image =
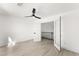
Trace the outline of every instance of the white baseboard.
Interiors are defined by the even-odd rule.
[[[73,49],[68,49],[70,48],[63,47],[64,49],[74,52],[79,54],[79,50],[75,49],[71,48]]]
[[[25,40],[19,39],[21,40],[17,40],[16,43],[27,41],[32,40],[34,39],[29,39]]]

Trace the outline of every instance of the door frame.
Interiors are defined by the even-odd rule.
[[[56,49],[59,51],[61,51],[61,16],[58,17],[58,18],[60,21],[59,26],[60,24],[60,36],[59,34],[60,38],[60,43],[59,41],[60,45],[60,50]],[[47,21],[50,22],[54,22],[55,23],[56,22],[56,19],[55,19],[51,21]],[[55,41],[55,36],[53,36],[54,38],[54,43]],[[54,34],[55,32],[55,28],[54,29]],[[41,24],[43,23],[39,24],[42,26]],[[56,25],[54,23],[54,26]],[[54,46],[56,47],[55,44]],[[47,23],[46,21],[45,23]],[[41,29],[42,29],[42,28],[41,27]],[[42,39],[41,38],[41,40],[42,40]]]
[[[59,44],[60,42],[60,46],[57,46],[55,43],[55,39],[54,41],[54,45],[58,51],[61,51],[61,16],[59,16],[59,23],[60,27],[59,25],[60,36],[59,34],[60,38],[59,37],[60,41]],[[55,24],[56,20],[54,20],[54,40],[56,36],[55,33]]]

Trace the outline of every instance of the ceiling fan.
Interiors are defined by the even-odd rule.
[[[33,7],[32,14],[31,16],[24,16],[27,17],[34,17],[40,19],[42,18],[35,15],[36,11],[35,7],[34,9]]]

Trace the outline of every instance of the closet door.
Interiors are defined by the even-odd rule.
[[[54,24],[54,45],[57,49],[59,52],[61,49],[61,17],[57,17],[59,18],[55,19]]]

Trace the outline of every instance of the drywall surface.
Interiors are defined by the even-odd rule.
[[[6,16],[2,15],[0,15],[0,46],[5,45],[8,43],[8,39],[7,34],[8,36],[7,32],[8,28],[7,24],[8,26],[7,22],[8,18]]]
[[[41,35],[40,32],[41,27],[39,26],[41,26],[40,23],[34,21],[38,20],[34,18],[29,18],[31,17],[27,18],[22,18],[10,16],[0,16],[0,44],[1,46],[7,44],[8,42],[8,37],[11,37],[12,40],[16,42],[26,41],[29,40],[33,39],[35,41],[40,41],[41,36],[39,35]],[[35,33],[37,34],[34,34]]]
[[[14,40],[18,42],[20,41],[24,41],[28,40],[33,39],[34,32],[34,28],[36,27],[33,27],[37,24],[34,23],[35,19],[33,18],[23,18],[11,17],[9,21],[10,23],[9,22],[10,25],[9,30],[10,28],[9,34],[12,38]]]
[[[63,43],[65,43],[61,46],[64,47],[66,49],[79,53],[79,11],[77,10],[75,11],[74,11],[63,16],[61,18],[63,25],[62,23],[63,27],[63,35],[64,33],[63,38]]]

